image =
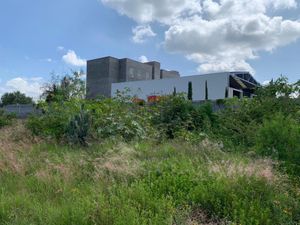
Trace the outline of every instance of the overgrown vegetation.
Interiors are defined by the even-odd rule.
[[[282,77],[277,80],[271,82],[268,86],[257,89],[257,96],[253,99],[244,99],[240,100],[236,99],[228,100],[226,109],[218,112],[218,126],[213,131],[215,137],[225,143],[227,147],[233,150],[245,152],[254,151],[260,155],[267,156],[280,160],[290,172],[299,176],[300,174],[300,169],[299,165],[300,159],[300,97],[296,98],[299,93],[299,82],[295,84],[289,84],[286,78]]]
[[[163,96],[150,104],[139,104],[124,93],[112,99],[83,100],[82,96],[83,86],[79,75],[75,73],[75,77],[66,77],[45,89],[45,101],[38,104],[44,113],[28,118],[25,124],[18,122],[18,126],[9,126],[0,130],[0,224],[99,224],[103,225],[124,224],[167,224],[171,225],[188,224],[222,224],[265,225],[300,224],[300,188],[299,184],[300,170],[300,104],[298,96],[299,84],[291,84],[284,78],[273,81],[268,86],[258,88],[255,99],[227,99],[217,104],[226,103],[226,108],[214,113],[210,101],[200,105],[195,105],[183,94],[174,92],[173,96]]]
[[[14,114],[6,113],[5,112],[5,111],[0,109],[0,128],[5,127],[3,126],[11,125],[13,121],[14,118],[15,120],[15,116]]]

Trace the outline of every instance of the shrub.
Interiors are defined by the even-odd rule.
[[[0,128],[1,128],[8,125],[12,124],[13,119],[17,117],[13,114],[7,113],[3,110],[0,110]]]
[[[57,140],[63,140],[66,134],[70,119],[74,116],[79,113],[81,104],[80,101],[73,100],[69,102],[55,102],[41,106],[43,113],[42,115],[34,115],[30,117],[27,121],[27,127],[31,130],[33,134],[37,135],[53,137]]]
[[[212,127],[213,127],[217,124],[218,120],[218,119],[217,115],[213,112],[213,110],[211,102],[207,101],[206,102],[198,106],[195,106],[195,108],[192,112],[193,123],[196,130],[200,130],[208,132],[210,132]]]
[[[115,99],[106,99],[96,102],[91,102],[88,107],[91,112],[91,115],[93,119],[92,129],[95,137],[105,138],[120,137],[126,141],[130,141],[136,138],[141,139],[145,139],[154,134],[154,130],[150,124],[150,114],[146,111],[144,107],[134,104],[122,101]]]
[[[285,77],[279,77],[276,81],[272,81],[269,86],[261,86],[256,91],[256,97],[252,99],[245,98],[241,99],[226,99],[225,110],[220,111],[219,114],[220,119],[218,128],[215,130],[215,134],[226,143],[232,146],[239,146],[245,149],[254,147],[256,144],[256,132],[264,121],[271,119],[279,112],[284,116],[292,118],[295,120],[299,120],[300,103],[299,99],[291,98],[297,91],[299,87],[295,84],[290,84]]]
[[[165,96],[154,106],[155,110],[154,116],[152,122],[160,131],[164,131],[167,138],[174,138],[176,133],[182,132],[182,130],[199,132],[197,131],[205,130],[210,127],[216,121],[216,117],[212,110],[211,103],[206,103],[199,106],[194,106],[192,102],[187,100],[182,94],[178,94],[174,96]]]
[[[258,131],[256,138],[256,148],[259,153],[266,156],[271,156],[277,159],[281,160],[286,161],[290,164],[294,164],[297,173],[300,175],[300,169],[299,165],[300,159],[300,124],[289,116],[287,117],[281,113],[277,113],[279,114],[275,114],[273,118],[265,120],[262,126]]]
[[[87,145],[86,138],[87,138],[90,127],[90,116],[87,111],[84,110],[84,105],[82,105],[79,113],[71,118],[68,125],[66,130],[66,134],[68,138],[69,142],[73,143],[78,144],[78,143],[85,146]]]
[[[169,96],[162,98],[160,102],[156,105],[157,109],[157,114],[154,115],[153,120],[153,124],[157,126],[161,131],[165,131],[166,136],[169,138],[174,138],[175,133],[182,129],[186,129],[190,130],[193,129],[193,125],[191,111],[193,110],[193,106],[191,102],[186,100],[183,95],[178,94],[175,96]]]
[[[249,147],[254,146],[255,142],[255,133],[259,125],[259,121],[261,116],[255,108],[251,99],[242,99],[240,100],[235,98],[226,100],[225,109],[218,112],[218,120],[217,125],[214,130],[214,134],[217,138],[222,140],[228,147],[245,146]],[[254,118],[258,116],[260,118]]]

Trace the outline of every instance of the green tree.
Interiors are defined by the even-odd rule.
[[[1,97],[1,101],[3,106],[7,105],[16,104],[31,104],[33,103],[33,99],[30,97],[28,97],[24,94],[19,91],[15,91],[17,92],[7,93],[6,93]]]
[[[273,79],[271,80],[269,84],[265,86],[261,86],[256,89],[256,93],[257,97],[262,98],[277,98],[279,97],[288,98],[292,96],[299,91],[300,83],[300,81],[297,82],[293,84],[288,82],[288,78],[284,76],[281,75],[279,78],[274,81]]]
[[[193,98],[193,93],[192,86],[192,82],[189,82],[188,85],[188,100],[191,100],[192,102]]]
[[[177,92],[176,87],[174,87],[173,94],[173,96],[176,96]]]
[[[226,87],[225,90],[225,98],[228,98],[229,94],[228,91],[228,87]]]
[[[72,75],[66,75],[61,78],[58,76],[53,76],[51,82],[45,85],[44,90],[42,96],[45,100],[47,102],[53,102],[68,101],[72,99],[72,98],[76,98],[83,99],[85,96],[85,82],[82,78],[83,73],[82,71],[80,72],[73,72]]]
[[[205,100],[208,100],[208,88],[207,79],[205,82]]]

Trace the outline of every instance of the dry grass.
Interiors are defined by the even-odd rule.
[[[92,155],[87,151],[81,152],[79,155],[78,152],[72,155],[72,152],[67,153],[62,156],[60,156],[60,160],[58,161],[50,156],[47,152],[40,153],[39,157],[42,162],[43,166],[40,167],[35,174],[37,178],[42,180],[49,181],[58,175],[62,179],[65,181],[70,181],[78,175],[83,173],[91,178],[96,181],[98,180],[102,180],[107,177],[118,177],[124,179],[128,177],[134,177],[142,170],[140,161],[138,161],[136,155],[137,153],[134,148],[132,148],[125,144],[119,144],[108,151],[103,155],[96,157]]]
[[[111,175],[128,176],[136,176],[141,170],[141,165],[140,161],[138,161],[136,156],[138,154],[135,149],[125,144],[120,144],[113,149],[107,152],[103,157],[94,159],[93,164],[93,165],[95,169],[95,178],[98,179],[103,176],[104,173],[113,174]]]
[[[5,151],[27,150],[30,150],[33,145],[41,142],[41,139],[32,136],[25,126],[24,121],[20,120],[17,120],[12,126],[8,126],[0,129],[0,149],[2,152]]]
[[[73,177],[74,173],[73,171],[74,169],[71,164],[61,163],[57,164],[49,162],[48,164],[47,164],[42,168],[38,170],[35,174],[35,176],[39,179],[46,181],[50,181],[52,180],[54,176],[52,175],[56,174],[56,176],[58,175],[65,181],[70,181]]]
[[[28,131],[25,127],[24,122],[19,120],[12,126],[8,126],[0,129],[0,172],[5,172],[12,171],[18,174],[24,174],[24,161],[17,156],[20,151],[30,151],[33,145],[38,143],[42,141],[35,137],[32,137]]]
[[[50,181],[56,177],[59,177],[66,181],[70,181],[77,175],[78,171],[89,170],[87,176],[91,176],[95,180],[103,179],[104,176],[111,175],[121,177],[136,176],[141,170],[141,164],[139,160],[137,160],[137,153],[134,148],[122,143],[114,147],[99,157],[91,156],[88,151],[84,151],[79,154],[72,154],[72,152],[67,153],[62,156],[59,156],[59,161],[48,152],[46,151],[37,152],[34,156],[36,160],[32,162],[32,157],[31,153],[34,146],[41,144],[43,140],[31,136],[29,131],[27,130],[23,121],[19,120],[12,126],[8,126],[0,130],[0,172],[12,172],[12,173],[24,176],[26,172],[30,167],[34,166],[36,170],[34,174],[37,178],[46,181]]]
[[[247,176],[248,177],[253,177],[262,178],[268,181],[269,182],[273,182],[278,179],[277,178],[277,174],[275,170],[274,169],[274,163],[272,160],[268,159],[260,159],[256,160],[253,160],[249,162],[238,161],[228,160],[223,160],[218,162],[214,162],[209,164],[209,171],[212,173],[216,174],[233,179],[239,177]]]

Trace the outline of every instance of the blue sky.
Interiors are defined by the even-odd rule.
[[[253,71],[258,81],[263,82],[281,74],[288,76],[291,81],[300,80],[300,9],[296,0],[224,0],[220,1],[206,0],[123,0],[55,0],[49,1],[23,0],[1,0],[0,5],[0,94],[6,91],[20,90],[32,96],[37,96],[40,92],[39,87],[51,78],[51,73],[62,74],[68,73],[71,69],[76,70],[85,69],[85,60],[106,56],[126,57],[138,60],[143,59],[160,61],[163,68],[178,70],[183,75],[190,75],[223,70],[232,70],[239,69]],[[238,17],[238,13],[245,13],[242,20]]]

